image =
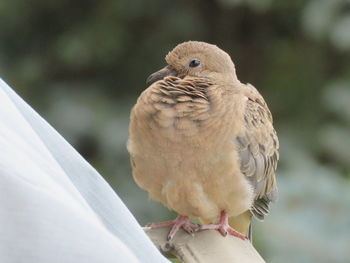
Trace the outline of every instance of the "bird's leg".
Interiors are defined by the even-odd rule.
[[[220,215],[220,219],[218,224],[212,224],[202,225],[200,228],[200,230],[206,230],[210,229],[217,230],[224,236],[226,236],[228,233],[241,239],[244,240],[248,239],[248,237],[242,234],[231,227],[228,222],[228,216],[227,212],[223,211],[222,211]]]
[[[171,227],[171,229],[168,235],[167,240],[170,241],[175,235],[180,228],[183,228],[187,233],[191,234],[195,232],[195,231],[199,229],[198,225],[190,221],[188,217],[186,216],[179,215],[175,220],[168,221],[148,224],[147,227],[155,228],[166,227]]]

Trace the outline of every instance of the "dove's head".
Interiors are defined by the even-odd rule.
[[[229,55],[218,47],[214,45],[203,42],[193,41],[188,41],[178,45],[171,51],[167,55],[165,59],[168,65],[164,68],[150,75],[147,80],[147,84],[151,84],[156,81],[160,80],[167,76],[176,76],[182,78],[189,76],[210,78],[223,81],[234,82],[238,81],[236,76],[235,67]]]

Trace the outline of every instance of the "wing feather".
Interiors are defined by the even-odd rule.
[[[278,149],[279,145],[277,136],[272,124],[272,116],[265,102],[262,97],[254,87],[248,84],[246,93],[247,99],[244,118],[245,128],[243,133],[236,138],[239,153],[241,161],[241,171],[251,183],[254,189],[255,199],[251,211],[255,217],[262,220],[269,212],[269,203],[276,200],[277,196],[277,187],[275,173],[279,156]]]

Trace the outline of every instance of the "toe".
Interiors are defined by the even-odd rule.
[[[243,240],[249,239],[246,237],[246,236],[231,228],[230,227],[229,232],[230,234]]]

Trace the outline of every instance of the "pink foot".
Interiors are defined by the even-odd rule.
[[[146,226],[153,228],[168,227],[172,227],[168,235],[167,240],[170,241],[175,235],[180,228],[184,229],[187,233],[191,234],[198,230],[199,226],[195,223],[191,222],[187,216],[182,216],[180,215],[174,220],[164,222],[154,223],[149,224]]]
[[[220,220],[218,224],[214,224],[202,225],[200,228],[200,230],[208,230],[212,229],[213,230],[217,230],[225,237],[228,233],[241,239],[244,240],[248,239],[248,237],[242,234],[231,227],[230,226],[228,223],[228,216],[226,212],[224,211],[222,211],[220,216]]]

